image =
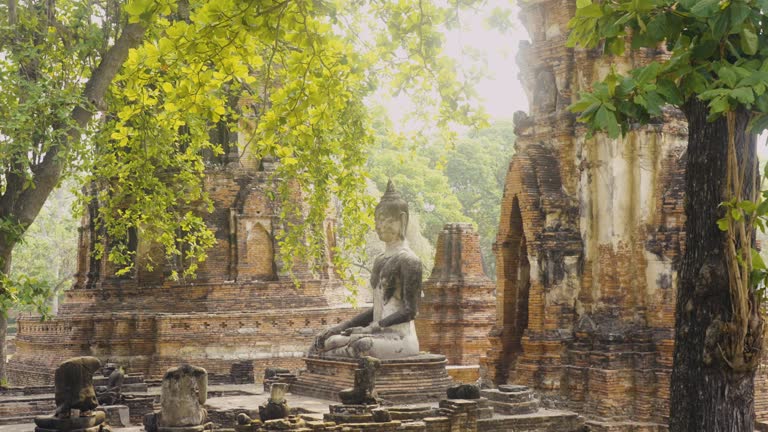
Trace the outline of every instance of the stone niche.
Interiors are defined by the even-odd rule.
[[[488,336],[495,319],[495,302],[494,295],[495,285],[483,272],[478,236],[471,224],[461,223],[451,223],[445,225],[437,239],[434,265],[431,275],[423,284],[423,293],[416,322],[416,327],[422,351],[445,355],[449,366],[477,366],[481,357],[490,347]]]
[[[195,279],[173,282],[166,278],[172,270],[183,271],[185,262],[161,260],[151,272],[143,265],[149,257],[157,258],[159,249],[152,238],[143,238],[134,232],[129,244],[137,251],[135,272],[124,276],[116,276],[117,269],[105,259],[96,259],[91,253],[99,239],[92,221],[98,210],[95,200],[84,217],[80,231],[78,269],[75,286],[69,290],[56,318],[42,323],[35,317],[18,320],[17,352],[8,366],[10,382],[17,385],[50,384],[55,365],[69,357],[89,355],[125,365],[130,372],[141,372],[148,378],[160,378],[169,367],[188,362],[207,368],[212,382],[241,382],[261,378],[266,366],[299,368],[304,351],[318,332],[351,316],[355,312],[342,301],[347,293],[331,267],[329,246],[324,261],[313,267],[303,262],[294,262],[294,273],[301,283],[296,286],[283,269],[277,236],[283,228],[278,203],[270,198],[277,187],[269,161],[258,161],[231,148],[221,157],[209,160],[204,186],[214,203],[213,213],[202,213],[217,242],[197,271]],[[329,245],[334,243],[335,221],[329,217],[324,221]],[[301,192],[294,190],[294,199],[302,200]]]
[[[571,409],[587,417],[592,431],[631,430],[640,423],[652,428],[665,426],[668,410],[669,384],[672,362],[677,262],[684,249],[683,185],[687,128],[681,113],[668,110],[658,124],[636,129],[620,140],[599,135],[590,138],[567,109],[577,95],[615,66],[621,71],[647,63],[660,53],[649,49],[609,59],[587,50],[566,48],[567,24],[575,9],[575,0],[543,0],[523,3],[521,15],[532,40],[521,45],[521,77],[531,98],[530,114],[516,113],[516,151],[507,173],[495,251],[497,262],[497,314],[488,355],[481,360],[483,377],[498,384],[509,383],[528,385],[544,397],[543,403]]]

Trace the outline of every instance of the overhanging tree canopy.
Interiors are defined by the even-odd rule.
[[[221,145],[210,142],[210,129],[217,125],[236,131],[246,127],[253,154],[280,158],[278,176],[292,179],[308,196],[307,228],[317,230],[333,195],[341,200],[340,226],[349,246],[358,244],[370,221],[362,168],[371,134],[363,99],[386,77],[397,90],[413,92],[420,100],[435,101],[441,124],[474,122],[480,118],[452,61],[441,53],[442,31],[464,9],[480,2],[472,0],[448,3],[419,0],[383,1],[303,0],[7,0],[0,8],[0,265],[4,277],[0,298],[2,312],[23,299],[25,291],[7,277],[11,253],[53,189],[66,176],[89,170],[92,180],[102,183],[99,220],[114,243],[109,255],[115,262],[130,265],[131,251],[124,246],[131,226],[160,241],[169,256],[179,255],[178,240],[186,243],[185,253],[192,263],[205,257],[205,249],[213,240],[196,211],[209,206],[202,187],[203,153],[221,153]],[[297,228],[285,240],[285,254],[317,252],[321,233],[313,230],[305,244]],[[286,200],[285,219],[300,208]]]

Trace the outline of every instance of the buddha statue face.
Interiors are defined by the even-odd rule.
[[[400,196],[394,188],[393,184],[390,179],[387,190],[375,210],[375,229],[380,240],[386,243],[391,243],[400,240],[404,240],[406,232],[408,220],[408,208],[407,204]]]
[[[396,215],[388,215],[383,212],[377,212],[375,219],[375,226],[376,232],[380,240],[386,243],[390,243],[404,238],[405,230],[401,218]]]

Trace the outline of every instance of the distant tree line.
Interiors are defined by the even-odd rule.
[[[379,191],[384,189],[388,179],[392,179],[411,206],[411,212],[418,214],[421,233],[433,246],[444,224],[451,222],[472,222],[480,235],[484,271],[490,277],[495,279],[495,260],[492,249],[498,228],[501,198],[508,164],[514,152],[515,139],[512,121],[498,121],[483,129],[474,130],[459,137],[452,143],[447,143],[441,138],[424,138],[426,142],[412,145],[387,135],[388,125],[382,121],[374,124],[377,129],[376,141],[369,154],[368,170]],[[430,261],[428,267],[435,256],[421,257]]]

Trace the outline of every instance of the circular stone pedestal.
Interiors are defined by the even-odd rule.
[[[377,374],[375,388],[378,396],[386,402],[398,404],[416,403],[438,401],[446,397],[446,391],[452,382],[446,370],[446,356],[433,354],[422,354],[417,356],[388,360],[381,360],[381,366]],[[354,383],[354,371],[360,367],[358,359],[331,357],[310,356],[305,359],[306,370],[301,373],[296,382],[291,385],[290,393],[335,401],[339,401],[338,392],[344,389],[352,388]]]
[[[97,411],[92,414],[84,416],[74,416],[66,418],[59,418],[52,416],[46,416],[36,417],[34,421],[36,425],[35,432],[57,432],[61,431],[70,432],[99,432],[103,429],[110,430],[101,426],[107,426],[104,422],[106,417],[105,412]]]

